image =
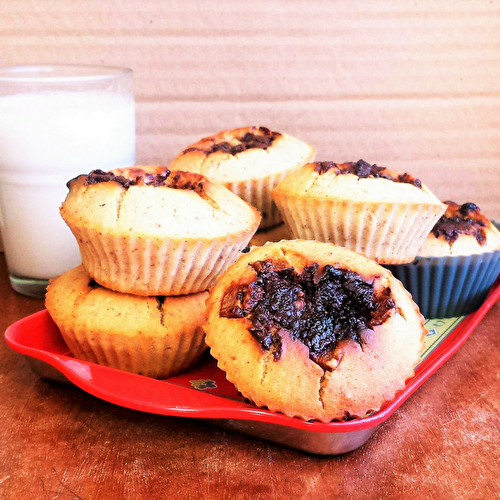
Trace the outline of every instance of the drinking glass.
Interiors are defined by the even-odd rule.
[[[0,68],[0,228],[10,281],[15,291],[26,295],[43,298],[49,280],[78,265],[81,261],[77,242],[60,215],[59,208],[67,193],[67,182],[78,175],[99,168],[105,170],[130,166],[135,163],[135,107],[132,70],[125,68],[79,65],[52,65],[48,66],[14,66]]]

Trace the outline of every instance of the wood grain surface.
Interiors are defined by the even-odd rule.
[[[228,430],[195,419],[167,417],[133,411],[104,402],[73,386],[43,380],[31,370],[23,356],[9,349],[3,340],[0,344],[0,499],[210,499],[434,499],[500,499],[500,426],[498,415],[500,404],[500,305],[496,304],[462,348],[393,415],[378,429],[365,445],[351,453],[334,457],[317,456]],[[10,289],[4,259],[0,254],[0,328],[2,332],[13,322],[43,308],[43,301],[21,296]]]

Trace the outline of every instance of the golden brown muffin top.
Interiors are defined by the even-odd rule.
[[[331,244],[308,240],[284,240],[253,248],[228,268],[211,290],[207,302],[206,341],[219,366],[242,394],[256,405],[306,420],[330,421],[363,416],[379,409],[383,403],[392,399],[397,391],[402,389],[419,361],[425,335],[424,319],[410,295],[396,279],[383,267],[357,253]],[[265,350],[250,329],[255,327],[250,316],[259,306],[272,311],[269,333],[281,337],[280,360],[275,360],[276,344]],[[310,305],[342,310],[350,302],[352,317],[351,336],[339,341],[332,353],[327,335],[338,335],[335,325],[338,319],[334,313],[307,316]],[[229,318],[222,315],[223,304],[231,306],[231,295],[238,305],[252,310],[248,316]],[[327,326],[328,334],[310,340],[311,348],[303,342],[310,342],[306,332],[302,341],[295,333],[300,330],[321,331],[316,325]],[[258,272],[278,275],[267,283],[262,287],[257,277]],[[283,278],[284,290],[278,285],[279,300],[266,302],[275,284],[280,285]],[[232,293],[233,288],[242,286],[242,292],[249,292],[249,285],[255,282],[253,295]],[[266,332],[266,324],[258,326],[259,330],[254,333]],[[310,349],[317,349],[316,360],[310,355]],[[269,269],[259,269],[268,262],[273,266]],[[358,320],[356,308],[364,309]],[[350,323],[347,313],[342,323]],[[325,293],[317,294],[318,287]],[[264,312],[263,321],[269,320]]]
[[[279,175],[299,168],[314,158],[314,147],[289,135],[264,127],[249,126],[225,130],[203,138],[191,144],[174,158],[169,167],[175,170],[191,171],[202,174],[211,180],[224,185],[232,190],[241,188],[241,195],[246,192],[249,182],[261,181],[270,182],[274,175]]]
[[[137,166],[135,167],[123,168],[112,171],[104,171],[99,169],[93,170],[88,174],[83,174],[71,180],[67,184],[69,189],[71,184],[78,179],[84,179],[84,184],[88,186],[102,183],[113,182],[117,183],[125,189],[136,186],[166,187],[166,188],[192,191],[204,199],[213,204],[213,200],[208,196],[205,184],[207,180],[203,175],[197,173],[184,171],[173,171],[166,167],[162,166],[153,167],[149,166],[144,168]]]
[[[69,192],[61,207],[61,214],[70,227],[83,225],[107,233],[141,234],[145,237],[166,238],[194,238],[199,239],[227,237],[248,229],[261,220],[260,213],[239,197],[223,186],[210,181],[201,174],[170,169],[163,166],[140,165],[128,168],[121,168],[106,172],[97,170],[77,177],[68,182]]]

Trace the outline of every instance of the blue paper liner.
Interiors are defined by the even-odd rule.
[[[500,272],[500,250],[492,252],[471,256],[418,257],[410,264],[386,266],[411,294],[424,317],[429,318],[446,318],[466,315],[478,309],[481,305]]]

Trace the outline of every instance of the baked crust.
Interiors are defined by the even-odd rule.
[[[314,158],[315,150],[313,146],[291,136],[262,127],[242,127],[223,131],[195,142],[179,154],[170,164],[170,168],[195,172],[203,175],[215,182],[223,185],[258,209],[263,216],[261,228],[269,227],[280,222],[281,218],[271,196],[271,189],[279,183],[285,176],[299,168]]]
[[[293,240],[265,244],[241,256],[218,280],[207,301],[207,322],[204,326],[207,342],[220,367],[243,395],[257,405],[307,420],[331,421],[365,416],[390,401],[412,375],[423,348],[423,339],[427,333],[423,318],[408,292],[402,286],[386,269],[356,253],[330,244],[303,240]],[[252,263],[260,261],[282,262],[299,272],[311,264],[328,265],[355,272],[368,283],[379,283],[390,288],[391,297],[395,305],[393,311],[383,323],[360,331],[361,344],[352,339],[341,340],[330,354],[326,364],[314,361],[307,346],[285,331],[279,330],[281,350],[278,360],[273,349],[265,350],[251,333],[252,323],[250,317],[227,317],[221,310],[225,295],[236,286],[252,283],[257,276]]]
[[[81,265],[51,281],[47,290],[45,305],[71,351],[76,358],[155,378],[165,378],[186,370],[196,362],[206,350],[203,331],[201,326],[205,319],[205,302],[209,292],[205,292],[177,297],[143,297],[120,293],[98,286],[86,272]]]
[[[78,241],[83,264],[87,271],[99,284],[117,291],[147,296],[188,294],[208,289],[215,281],[216,276],[234,261],[258,228],[261,218],[257,211],[227,189],[208,180],[200,175],[187,172],[170,172],[164,167],[143,166],[130,169],[117,169],[111,174],[101,173],[105,180],[93,182],[91,174],[80,176],[69,182],[69,192],[61,207],[61,214]],[[181,187],[169,185],[168,180],[177,176]],[[165,184],[156,181],[166,177]]]

